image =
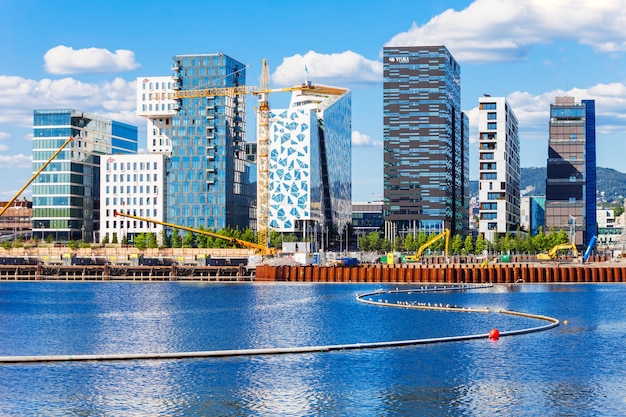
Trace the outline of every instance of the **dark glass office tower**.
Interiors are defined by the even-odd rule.
[[[547,168],[546,199],[546,229],[553,228],[557,231],[564,230],[570,234],[570,240],[579,245],[587,245],[592,237],[597,234],[596,207],[596,161],[595,138],[595,100],[584,100],[578,105],[573,97],[556,97],[555,103],[550,108],[549,141]]]
[[[468,120],[461,110],[460,67],[445,46],[384,47],[384,212],[386,237],[391,238],[421,231],[428,233],[441,231],[448,227],[452,234],[462,234],[468,229],[469,191],[469,157]]]
[[[172,150],[171,163],[167,175],[167,222],[195,228],[201,226],[218,230],[226,227],[245,228],[251,225],[251,220],[255,218],[253,205],[256,193],[256,166],[247,159],[245,147],[245,95],[211,95],[199,94],[179,99],[175,106],[178,113],[172,117]],[[173,89],[181,91],[244,86],[246,81],[245,65],[224,54],[178,55],[173,58]]]

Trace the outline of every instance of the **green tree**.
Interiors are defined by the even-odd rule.
[[[145,233],[140,233],[142,234],[136,235],[134,241],[134,245],[137,249],[142,250],[146,249],[147,245],[147,239]]]
[[[196,240],[195,233],[189,232],[191,231],[186,231],[184,238],[183,245],[184,248],[192,248],[196,246]]]
[[[455,234],[450,243],[450,254],[455,255],[461,254],[463,246],[463,242],[461,237],[459,234]]]
[[[420,231],[417,236],[416,241],[416,245],[417,249],[416,250],[418,249],[426,243],[429,239],[429,237],[425,232],[421,231]]]
[[[240,239],[247,242],[253,243],[257,243],[257,238],[253,230],[249,228],[246,228],[240,236]]]
[[[364,252],[371,251],[369,240],[367,235],[360,235],[358,241],[359,249]]]
[[[616,218],[620,216],[624,213],[624,206],[623,204],[619,204],[613,207],[614,214],[615,219]]]
[[[172,232],[171,240],[171,244],[172,248],[181,248],[182,246],[182,239],[177,229]]]
[[[383,241],[381,238],[380,234],[376,232],[370,232],[367,237],[368,237],[371,252],[372,251],[376,251],[378,252],[383,250]]]
[[[158,248],[158,244],[156,235],[157,234],[152,232],[147,234],[147,246],[152,249],[154,248]]]
[[[407,234],[407,235],[404,240],[404,247],[407,252],[415,252],[415,239],[412,233]]]
[[[548,246],[548,241],[541,225],[538,230],[538,232],[532,239],[532,245],[535,251],[538,252],[543,252],[547,250]]]
[[[476,239],[475,243],[475,247],[474,250],[475,254],[480,255],[484,253],[488,246],[487,242],[482,234],[479,234]]]
[[[384,239],[381,243],[381,250],[386,253],[391,252],[392,246],[392,244],[390,240],[388,239]]]
[[[106,245],[107,244],[109,243],[109,236],[108,232],[106,232],[104,237],[102,243]]]
[[[513,249],[514,243],[512,238],[509,232],[507,231],[501,242],[501,251],[507,253],[511,253],[512,249]]]
[[[54,241],[53,238],[52,234],[48,234],[46,237],[46,243],[50,244],[51,243]]]
[[[556,244],[562,244],[569,243],[570,241],[570,236],[562,229],[560,229],[556,236],[555,240]]]
[[[394,242],[394,251],[402,251],[404,247],[404,242],[402,238],[398,237],[397,237]]]
[[[471,235],[468,235],[465,239],[464,243],[463,254],[466,255],[473,254],[474,252],[474,247],[473,240]]]
[[[114,232],[112,238],[112,244],[116,244],[118,243],[118,239],[117,232]]]

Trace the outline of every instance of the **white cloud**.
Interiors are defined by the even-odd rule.
[[[8,133],[4,132],[0,132],[0,140],[8,139],[11,136]]]
[[[372,139],[371,137],[365,134],[361,133],[357,131],[353,131],[351,139],[353,146],[359,146],[364,147],[369,146],[373,146],[377,147],[382,146],[383,142]]]
[[[370,60],[352,51],[345,51],[340,53],[324,54],[310,51],[303,55],[297,54],[283,59],[282,63],[276,68],[271,78],[272,84],[284,86],[301,84],[306,79],[314,83],[353,87],[382,83],[383,67],[381,62]]]
[[[537,95],[533,95],[527,92],[515,91],[507,96],[507,100],[518,118],[520,139],[524,142],[535,140],[543,140],[547,145],[550,104],[554,104],[556,97],[570,96],[575,98],[576,102],[589,99],[595,100],[596,124],[596,132],[598,136],[619,133],[626,134],[626,115],[623,111],[626,106],[626,85],[621,83],[612,83],[610,84],[598,84],[585,88],[574,88],[566,91],[558,89],[545,92]],[[470,138],[470,143],[478,143],[478,107],[466,111],[470,120],[471,131]]]
[[[613,1],[607,0],[562,0],[556,1],[534,0],[477,0],[461,11],[449,9],[433,18],[422,26],[415,24],[407,31],[393,37],[385,46],[430,45],[446,45],[456,59],[462,62],[488,62],[521,60],[526,58],[533,44],[546,44],[563,39],[575,39],[602,52],[626,51],[626,27],[623,23],[626,19],[626,0]]]
[[[47,51],[44,57],[46,71],[53,74],[101,73],[107,73],[133,70],[139,68],[140,64],[135,61],[135,56],[133,52],[128,50],[117,50],[113,53],[106,49],[98,48],[88,48],[75,50],[70,47],[60,45]]]
[[[22,154],[16,155],[0,155],[0,165],[11,167],[11,169],[20,168],[32,168],[32,159],[30,156],[26,156]]]
[[[86,83],[70,78],[66,78],[58,80],[44,79],[39,81],[12,76],[0,76],[0,123],[16,125],[23,127],[32,127],[33,109],[60,108],[74,109],[95,114],[142,127],[146,121],[136,115],[136,81],[127,81],[119,78],[99,83]]]

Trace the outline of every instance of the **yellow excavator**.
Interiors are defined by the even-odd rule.
[[[419,248],[415,255],[409,255],[404,257],[405,261],[410,262],[416,262],[420,260],[423,251],[435,243],[440,239],[445,238],[445,255],[447,259],[449,251],[450,230],[446,228],[444,231],[436,235],[430,239]]]
[[[552,260],[557,259],[558,251],[562,250],[566,250],[568,249],[572,251],[574,258],[578,258],[579,254],[575,244],[573,243],[568,243],[564,244],[559,244],[550,249],[550,251],[546,253],[541,253],[536,256],[538,260]]]
[[[115,210],[114,213],[114,217],[119,216],[161,225],[168,227],[205,235],[229,241],[230,242],[235,245],[241,246],[250,249],[254,249],[258,254],[265,255],[274,255],[276,249],[255,243],[246,241],[232,237],[225,236],[212,232],[169,223],[153,219],[141,217],[122,212]]]

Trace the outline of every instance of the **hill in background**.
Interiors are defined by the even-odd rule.
[[[610,168],[597,167],[597,189],[599,201],[605,201],[610,202],[623,199],[626,194],[626,174]],[[545,196],[546,167],[529,167],[527,168],[521,168],[521,192],[522,196]],[[478,196],[478,180],[470,181],[470,196]]]

